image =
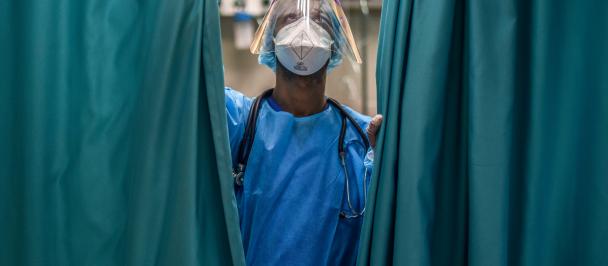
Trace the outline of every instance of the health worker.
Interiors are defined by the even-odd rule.
[[[247,265],[355,265],[360,232],[367,201],[367,190],[372,172],[373,148],[382,117],[378,115],[371,119],[325,96],[326,76],[345,59],[361,64],[361,58],[340,3],[334,0],[277,0],[272,3],[257,32],[251,47],[252,52],[259,55],[259,62],[271,68],[276,74],[276,86],[255,98],[249,98],[234,90],[227,88],[225,94],[229,133],[233,164],[233,174],[243,243]]]

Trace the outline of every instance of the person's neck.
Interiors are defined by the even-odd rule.
[[[296,75],[281,67],[277,67],[276,86],[273,92],[272,96],[282,110],[290,113],[297,117],[309,116],[323,111],[326,105],[325,92],[325,86],[326,78],[325,71],[304,77]]]

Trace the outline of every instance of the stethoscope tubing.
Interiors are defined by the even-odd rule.
[[[363,131],[354,118],[349,115],[339,102],[329,97],[326,101],[338,109],[342,116],[342,123],[339,138],[338,153],[340,162],[345,174],[345,187],[348,205],[350,210],[350,214],[340,210],[340,216],[344,218],[351,219],[360,217],[365,213],[367,202],[367,169],[365,169],[363,184],[364,204],[363,208],[357,212],[352,204],[350,194],[350,185],[348,171],[346,164],[346,156],[344,139],[346,134],[347,121],[350,121],[363,140],[365,147],[365,151],[369,150],[370,143]],[[237,163],[233,170],[233,174],[235,185],[239,187],[244,185],[244,175],[247,163],[255,137],[258,116],[262,101],[272,95],[273,89],[269,89],[253,101],[249,114],[243,138],[240,143],[237,155]]]

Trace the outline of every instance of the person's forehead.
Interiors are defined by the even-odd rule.
[[[288,24],[303,16],[308,16],[313,19],[328,31],[331,30],[329,15],[328,10],[332,9],[327,5],[326,1],[310,1],[303,3],[307,1],[288,0],[279,2],[279,5],[274,13],[275,33],[279,31],[283,27]]]
[[[280,2],[281,8],[283,12],[302,12],[300,13],[309,12],[314,12],[318,13],[323,11],[323,6],[325,1],[310,1],[292,0],[288,0],[286,1],[282,1]]]
[[[328,0],[279,0],[275,1],[278,2],[281,4],[287,4],[297,6],[318,5],[322,3],[323,2],[328,2]]]

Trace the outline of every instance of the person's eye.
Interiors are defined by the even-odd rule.
[[[295,14],[290,14],[285,17],[285,21],[289,23],[296,21],[298,18],[299,17]]]

